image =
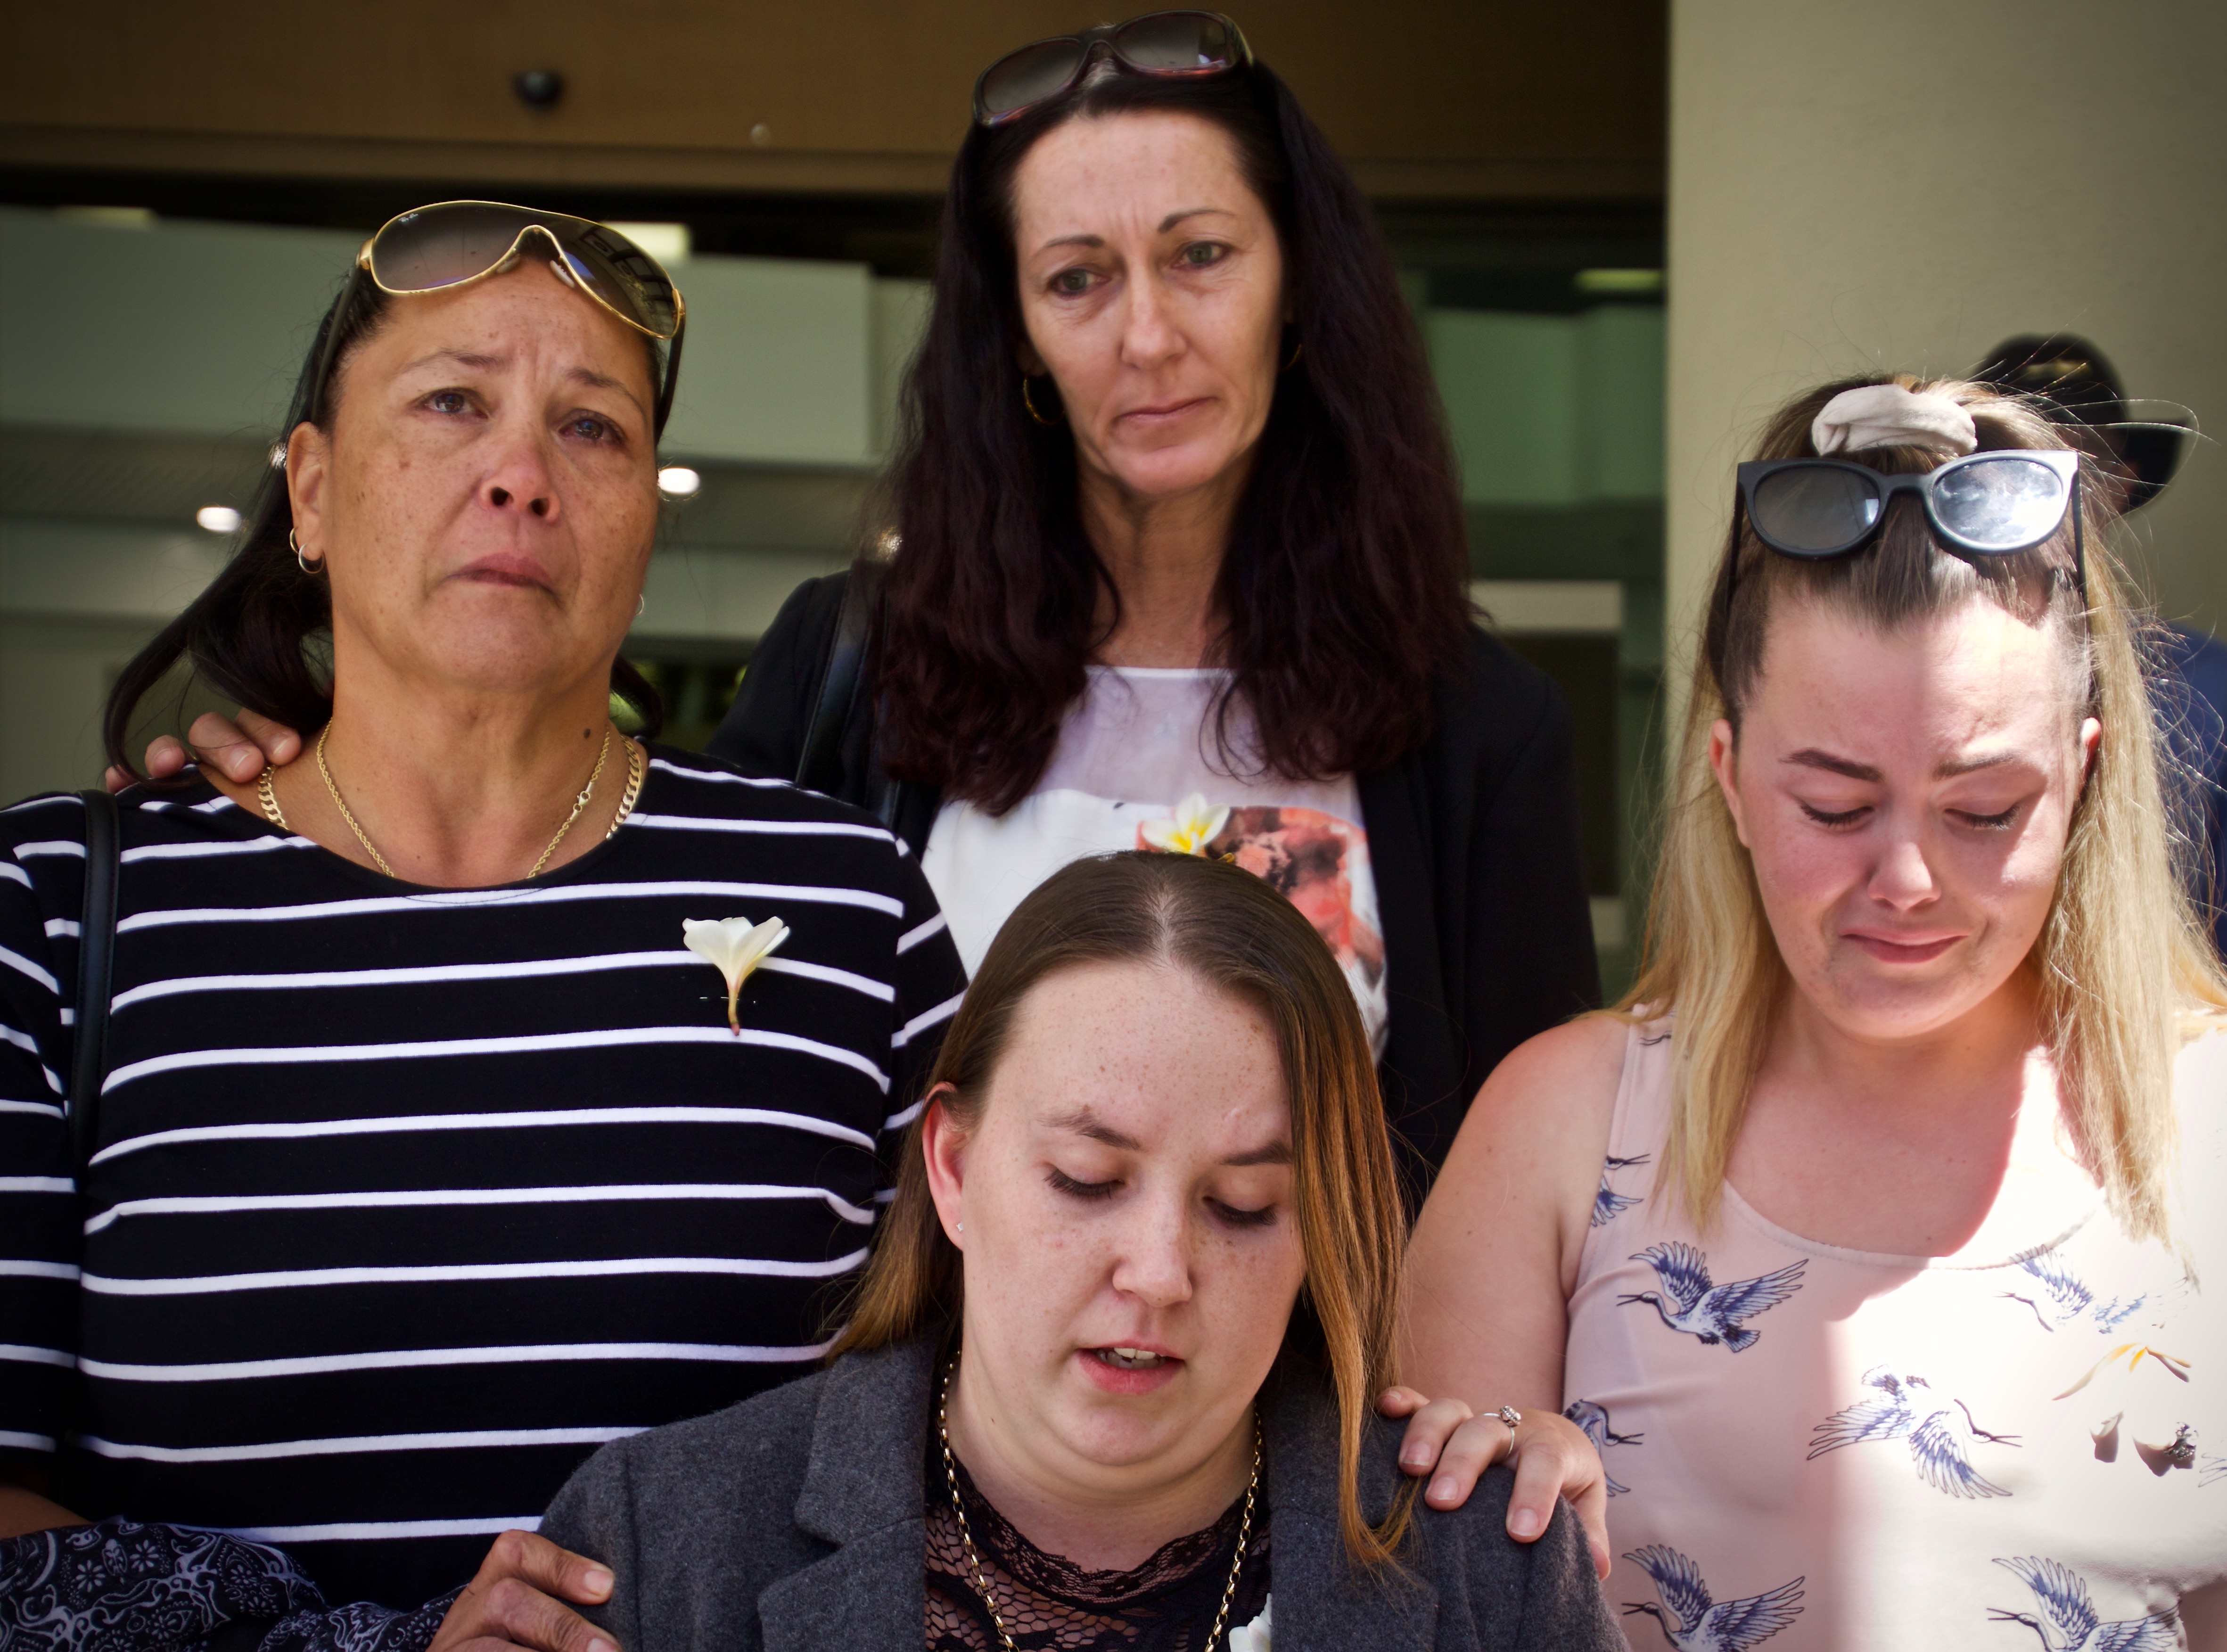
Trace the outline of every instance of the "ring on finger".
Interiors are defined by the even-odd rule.
[[[1503,1405],[1493,1414],[1508,1426],[1510,1431],[1509,1455],[1512,1457],[1516,1451],[1518,1431],[1522,1419],[1522,1413],[1510,1406]]]

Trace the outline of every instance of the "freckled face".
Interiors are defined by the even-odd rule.
[[[558,280],[542,259],[525,258],[510,272],[450,293],[393,298],[382,327],[344,365],[330,438],[303,425],[290,443],[289,472],[301,543],[312,557],[323,556],[331,582],[338,657],[367,647],[402,674],[500,692],[531,691],[603,672],[627,631],[653,546],[658,512],[649,367],[641,337]]]
[[[1230,139],[1219,126],[1194,116],[1154,111],[1069,120],[1039,139],[1018,167],[1012,192],[1020,304],[1030,349],[1027,370],[1051,373],[1082,463],[1134,497],[1169,498],[1209,484],[1248,462],[1264,429],[1275,389],[1284,309],[1282,251],[1267,207],[1245,180]]]
[[[1273,1024],[1251,1002],[1208,988],[1187,973],[1152,964],[1078,966],[1046,979],[1022,1003],[975,1133],[942,1151],[930,1136],[931,1178],[946,1230],[965,1252],[964,1360],[993,1397],[1003,1430],[1053,1480],[1111,1489],[1177,1480],[1229,1445],[1279,1349],[1305,1272],[1292,1202],[1289,1113]]]
[[[1772,616],[1763,669],[1733,751],[1730,724],[1717,724],[1711,759],[1752,860],[1768,918],[1792,978],[1812,1005],[1851,1036],[1886,1042],[1947,1027],[2001,988],[2029,953],[2048,915],[2088,757],[2101,731],[2069,705],[2061,641],[1977,598],[1943,616],[1879,634],[1805,602],[1789,603]]]

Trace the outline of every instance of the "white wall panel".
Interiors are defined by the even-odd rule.
[[[688,303],[688,323],[678,399],[662,448],[670,457],[712,461],[865,466],[874,459],[872,279],[868,265],[703,255],[673,272]]]
[[[263,438],[276,432],[319,319],[338,289],[363,238],[350,233],[179,222],[136,228],[89,223],[46,213],[0,207],[0,420],[23,424]]]
[[[33,426],[263,439],[276,434],[316,327],[362,241],[354,233],[162,220],[143,228],[118,227],[40,212],[0,207],[0,422]],[[690,306],[680,394],[664,447],[674,457],[732,462],[865,467],[877,454],[875,287],[865,265],[699,256],[674,271]],[[883,301],[897,328],[916,295]]]

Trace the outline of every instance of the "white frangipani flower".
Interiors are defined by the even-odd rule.
[[[790,929],[776,917],[753,925],[748,918],[738,916],[723,920],[682,920],[686,947],[720,969],[728,984],[728,1017],[731,1028],[740,1036],[737,1006],[740,987],[766,956],[785,941]]]
[[[1203,856],[1209,845],[1225,826],[1232,810],[1228,807],[1211,808],[1202,793],[1193,793],[1177,803],[1172,819],[1143,823],[1140,834],[1152,847],[1163,852]]]
[[[1228,1652],[1272,1652],[1271,1630],[1271,1614],[1273,1599],[1272,1595],[1264,1604],[1261,1614],[1248,1625],[1231,1628],[1228,1636]]]

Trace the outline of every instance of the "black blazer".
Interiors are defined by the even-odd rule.
[[[603,1447],[565,1486],[539,1526],[542,1536],[613,1568],[612,1598],[584,1613],[631,1652],[912,1652],[922,1645],[925,1605],[925,1454],[936,1366],[925,1342],[858,1355],[708,1417],[654,1430]],[[1533,1546],[1516,1545],[1503,1528],[1514,1477],[1504,1466],[1490,1470],[1464,1508],[1440,1513],[1418,1502],[1401,1571],[1362,1574],[1348,1560],[1338,1521],[1337,1416],[1326,1384],[1303,1368],[1285,1375],[1262,1396],[1271,1536],[1273,1636],[1278,1652],[1622,1652],[1625,1642],[1603,1602],[1573,1512],[1558,1499],[1549,1528]],[[1363,1445],[1360,1491],[1369,1517],[1380,1519],[1401,1477],[1395,1465],[1399,1428],[1371,1416]]]
[[[1411,1191],[1419,1196],[1445,1157],[1471,1098],[1493,1068],[1515,1045],[1598,1002],[1598,977],[1580,856],[1570,714],[1557,685],[1490,634],[1471,627],[1466,673],[1439,690],[1434,732],[1420,748],[1356,779],[1383,928],[1390,1015],[1382,1073],[1391,1126],[1407,1152]],[[736,703],[707,749],[754,776],[794,778],[826,667],[847,573],[808,581],[790,596],[754,654]],[[842,799],[879,813],[919,854],[941,803],[935,788],[890,782],[872,761],[871,658],[843,744]]]

